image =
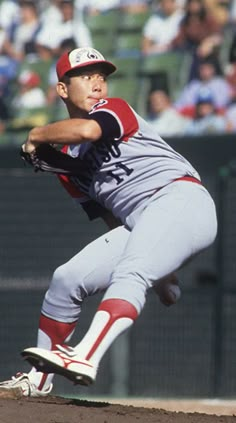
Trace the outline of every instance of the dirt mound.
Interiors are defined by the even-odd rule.
[[[9,399],[0,399],[0,423],[76,423],[80,422],[93,423],[185,423],[236,423],[236,417],[232,416],[221,416],[198,413],[190,413],[167,411],[162,409],[147,407],[138,407],[129,405],[115,404],[106,402],[81,400],[50,396],[44,399],[28,398],[15,400]]]

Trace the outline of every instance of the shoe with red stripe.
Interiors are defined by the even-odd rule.
[[[44,397],[49,395],[53,387],[51,383],[48,388],[44,390],[39,390],[30,380],[28,374],[24,373],[18,373],[9,380],[0,383],[0,398],[18,399],[24,397]]]
[[[23,350],[21,354],[25,360],[26,360],[32,365],[39,371],[45,373],[55,373],[63,376],[67,378],[76,384],[86,385],[87,386],[93,383],[95,380],[97,372],[97,368],[88,361],[78,356],[76,352],[72,347],[67,346],[55,345],[59,349],[52,351],[47,350],[40,348],[34,347]]]

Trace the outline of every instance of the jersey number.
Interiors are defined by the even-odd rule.
[[[132,173],[134,169],[128,167],[121,162],[115,164],[115,167],[123,170],[128,177],[131,173]],[[114,171],[108,171],[107,173],[108,175],[116,180],[117,185],[124,181],[124,178],[123,178],[115,173]]]

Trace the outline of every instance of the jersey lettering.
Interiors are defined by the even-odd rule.
[[[101,168],[103,163],[108,163],[112,161],[112,159],[116,159],[120,157],[121,153],[119,145],[119,142],[115,141],[108,142],[104,141],[100,141],[92,144],[87,152],[83,155],[83,162],[86,163],[87,170],[86,174],[84,173],[73,178],[73,183],[79,185],[84,192],[88,193],[90,185],[92,182],[93,176],[96,171]],[[133,169],[129,167],[122,162],[114,163],[114,168],[106,172],[111,177],[116,180],[117,184],[119,184],[125,179],[119,175],[116,169],[123,169],[124,175],[129,176],[133,171]]]
[[[120,163],[116,163],[115,166],[117,168],[122,168],[120,169],[124,170],[125,174],[128,176],[132,173],[134,169],[128,167],[121,162]],[[125,179],[115,173],[115,171],[108,171],[107,174],[116,180],[118,186],[121,182],[125,181],[123,180]]]
[[[113,158],[119,158],[121,154],[121,153],[118,142],[114,141],[108,142],[103,141],[99,141],[99,142],[94,143],[91,147],[85,154],[83,158],[84,161],[87,161],[88,165],[89,168],[94,170],[94,171],[98,169],[102,166],[103,163],[109,163],[112,159]]]
[[[110,162],[111,158],[116,158],[120,157],[121,154],[118,143],[119,142],[105,142],[97,143],[97,145],[95,145],[95,148],[96,152],[100,155],[102,161],[108,163],[106,162]]]

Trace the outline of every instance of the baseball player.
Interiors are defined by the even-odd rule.
[[[89,385],[95,381],[99,364],[105,352],[119,335],[132,326],[144,307],[147,291],[153,287],[165,304],[173,304],[179,298],[180,292],[174,273],[188,260],[213,243],[217,232],[217,220],[214,202],[206,189],[202,184],[198,173],[186,159],[174,150],[121,98],[108,98],[107,77],[116,70],[115,66],[104,58],[101,53],[91,48],[79,48],[62,55],[57,62],[57,73],[58,77],[57,92],[66,105],[70,118],[31,130],[23,147],[24,152],[34,157],[40,149],[51,150],[52,155],[60,155],[58,164],[53,170],[44,163],[43,170],[58,172],[63,184],[86,211],[91,219],[101,215],[112,229],[86,247],[68,262],[56,269],[43,302],[39,326],[37,346],[25,349],[21,354],[34,368],[27,374],[20,374],[0,384],[0,391],[17,391],[18,395],[33,396],[48,395],[52,388],[53,373],[61,374],[76,384]],[[74,348],[67,344],[77,324],[83,301],[86,297],[102,291],[106,292],[83,339]],[[54,151],[54,143],[63,146],[63,152]]]

